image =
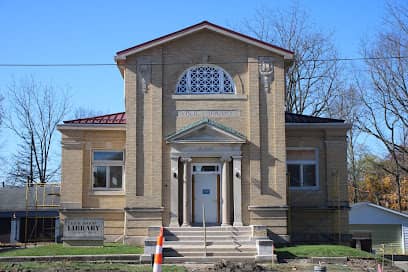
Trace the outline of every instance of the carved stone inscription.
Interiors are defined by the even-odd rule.
[[[75,219],[65,219],[63,233],[63,237],[64,243],[67,243],[71,245],[86,245],[90,243],[89,245],[97,245],[100,243],[94,243],[99,240],[101,244],[103,244],[104,236],[104,219],[77,218]],[[74,244],[68,242],[71,241],[81,241],[80,243]]]
[[[238,110],[180,110],[178,111],[177,112],[177,117],[180,118],[206,118],[204,117],[213,118],[223,118],[240,117],[240,111]]]

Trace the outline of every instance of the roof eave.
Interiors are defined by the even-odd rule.
[[[126,56],[125,58],[121,58],[117,56],[114,56],[114,61],[116,62],[118,70],[119,70],[122,76],[123,79],[124,77],[125,66]]]
[[[243,144],[247,142],[242,140],[232,141],[211,141],[205,140],[207,141],[200,141],[196,140],[192,141],[184,140],[166,140],[166,143],[169,144]]]
[[[61,124],[56,126],[59,131],[68,130],[122,130],[126,130],[126,124]]]
[[[322,129],[326,128],[330,128],[347,129],[351,129],[352,125],[348,123],[285,123],[285,127],[288,129],[300,129],[298,128],[311,129],[322,128]]]
[[[118,63],[119,60],[125,60],[127,56],[131,55],[162,44],[179,38],[203,29],[208,29],[224,35],[230,37],[234,38],[253,45],[264,49],[279,55],[283,56],[285,60],[292,60],[294,56],[294,53],[288,50],[269,44],[263,42],[254,38],[245,35],[213,24],[208,22],[204,22],[181,30],[141,44],[121,51],[117,52],[115,59]]]

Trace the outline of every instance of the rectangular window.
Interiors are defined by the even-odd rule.
[[[121,190],[123,182],[124,156],[124,151],[94,151],[92,159],[93,177],[93,188],[98,189]]]
[[[301,149],[287,149],[287,173],[289,180],[289,186],[292,188],[318,188],[318,175],[317,177],[318,169],[318,162],[316,149],[309,148]]]
[[[94,151],[94,155],[93,160],[96,161],[123,161],[123,152],[119,152],[113,151],[115,152],[109,151]]]
[[[301,176],[300,173],[301,165],[297,164],[289,164],[287,165],[287,169],[290,179],[290,186],[293,187],[297,187],[301,186],[301,179],[300,181]]]

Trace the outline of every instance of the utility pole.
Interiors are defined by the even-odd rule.
[[[337,204],[338,220],[338,242],[340,245],[341,241],[341,203],[340,196],[341,190],[340,186],[339,175],[338,170],[336,170],[335,175],[337,190]]]
[[[34,142],[34,138],[32,134],[31,136],[30,153],[30,167],[29,182],[28,180],[29,184],[27,185],[31,186],[33,183],[33,154]]]

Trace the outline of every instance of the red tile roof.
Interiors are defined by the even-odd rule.
[[[64,121],[64,124],[126,124],[126,112],[120,112],[118,113],[110,114],[106,115],[91,117]],[[285,112],[285,119],[286,123],[344,123],[344,120],[328,118],[317,117],[305,115],[291,113]]]
[[[120,112],[118,113],[110,114],[98,116],[84,118],[78,119],[69,120],[62,122],[65,124],[126,124],[126,113],[124,112]]]

